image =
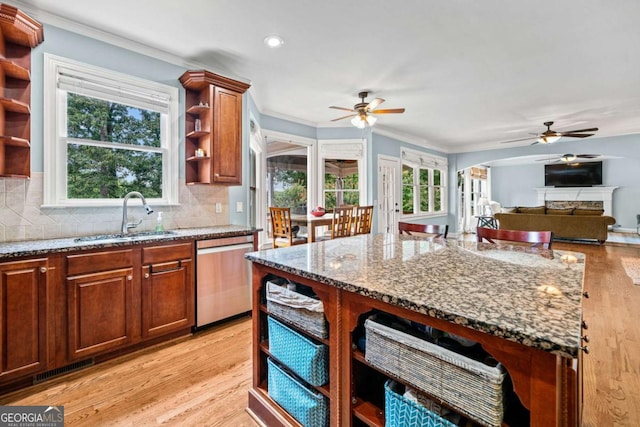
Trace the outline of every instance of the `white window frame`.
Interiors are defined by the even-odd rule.
[[[446,215],[448,214],[448,163],[446,158],[406,148],[401,148],[401,171],[404,166],[412,167],[413,171],[413,202],[414,212],[410,214],[405,214],[401,208],[401,217],[404,219],[414,219]],[[419,189],[420,185],[419,180],[419,175],[420,169],[425,169],[429,171],[429,211],[420,211]],[[440,170],[441,207],[441,211],[434,211],[434,181],[433,170]],[[401,204],[403,192],[401,190],[400,197]],[[405,184],[401,182],[401,189]]]
[[[148,203],[155,205],[178,205],[178,124],[179,92],[177,88],[45,53],[44,60],[44,198],[43,207],[106,206],[120,206],[123,199],[67,199],[67,185],[66,90],[58,88],[58,82],[64,86],[66,76],[74,76],[66,79],[68,85],[70,80],[86,81],[83,95],[121,103],[161,112],[161,146],[158,151],[162,153],[163,161],[162,187],[163,191],[163,198],[149,198]],[[102,91],[110,92],[108,97],[97,95]]]
[[[319,202],[324,200],[325,185],[324,166],[326,159],[333,159],[354,160],[358,160],[358,179],[359,205],[363,206],[368,205],[367,200],[368,189],[367,182],[367,160],[366,143],[361,140],[318,140],[318,186],[317,201]]]

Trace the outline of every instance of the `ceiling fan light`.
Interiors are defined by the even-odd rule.
[[[562,160],[566,162],[570,162],[576,159],[576,156],[573,154],[566,154],[562,156],[561,159]]]
[[[561,137],[561,135],[542,135],[538,140],[539,143],[546,144],[551,144],[557,142]]]
[[[360,116],[356,116],[351,119],[351,121],[352,125],[358,128],[363,129],[366,125],[366,121]]]
[[[372,126],[376,123],[377,118],[371,115],[362,114],[352,118],[351,123],[356,127],[360,129],[364,129],[367,126]]]

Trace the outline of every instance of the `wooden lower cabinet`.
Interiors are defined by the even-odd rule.
[[[45,371],[47,366],[47,259],[35,259],[30,260],[2,263],[0,266],[0,381],[8,380]]]
[[[132,249],[127,250],[107,251],[89,254],[72,255],[67,257],[67,326],[68,356],[71,361],[86,358],[93,355],[120,348],[133,343],[138,339],[139,323],[136,318],[139,314],[139,278],[135,277],[133,268],[134,254]]]
[[[150,338],[167,334],[191,327],[195,324],[195,307],[194,299],[195,291],[192,260],[193,252],[193,243],[147,248],[143,248],[142,287],[142,338]]]

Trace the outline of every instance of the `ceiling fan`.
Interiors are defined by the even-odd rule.
[[[375,109],[386,100],[378,98],[376,98],[369,102],[365,102],[365,98],[369,95],[367,91],[363,91],[357,95],[361,98],[361,102],[354,105],[353,109],[344,107],[330,106],[329,108],[347,111],[349,111],[351,114],[331,120],[332,121],[336,121],[348,118],[352,118],[351,123],[358,128],[363,128],[368,125],[372,127],[377,119],[373,114],[391,114],[404,113],[405,109],[403,108],[387,109]]]
[[[553,143],[564,137],[583,138],[595,135],[589,132],[597,132],[599,128],[591,128],[574,130],[561,132],[562,131],[555,131],[550,128],[554,122],[549,120],[548,122],[544,122],[544,126],[546,126],[547,130],[538,134],[530,134],[535,136],[513,140],[505,141],[501,143],[509,143],[533,139],[537,140],[530,145],[538,144],[536,143],[549,144]]]
[[[560,156],[553,160],[551,158],[540,159],[536,161],[542,161],[552,163],[556,163],[563,162],[567,163],[575,161],[577,159],[594,159],[599,157],[601,155],[595,154],[574,154],[568,153]]]

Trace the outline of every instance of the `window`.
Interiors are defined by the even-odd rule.
[[[45,54],[45,167],[44,194],[45,206],[77,206],[118,205],[129,191],[140,191],[152,204],[177,204],[177,138],[177,88],[139,79]]]
[[[402,196],[403,216],[414,215],[426,215],[446,213],[446,203],[447,199],[446,184],[447,163],[446,159],[408,150],[402,150]]]

